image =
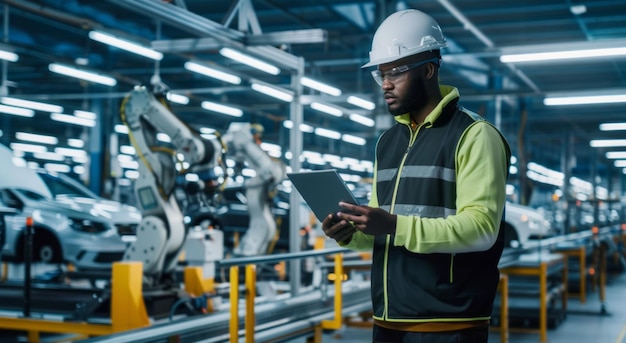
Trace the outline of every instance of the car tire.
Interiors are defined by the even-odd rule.
[[[35,239],[33,242],[33,262],[50,263],[59,263],[63,261],[62,257],[62,253],[60,245],[56,237],[50,233],[46,231],[38,230],[35,235]]]

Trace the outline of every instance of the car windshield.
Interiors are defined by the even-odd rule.
[[[46,199],[46,197],[40,194],[29,190],[19,189],[18,191],[22,194],[27,198],[31,200],[40,201]]]
[[[80,197],[84,197],[93,198],[96,196],[90,193],[89,191],[60,178],[46,173],[39,173],[41,178],[47,186],[54,197],[63,196]]]

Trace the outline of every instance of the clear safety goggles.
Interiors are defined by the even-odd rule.
[[[406,76],[406,72],[410,70],[418,67],[428,63],[435,63],[439,66],[439,58],[435,58],[411,64],[404,65],[396,67],[382,73],[379,69],[371,71],[372,76],[378,85],[381,86],[385,80],[394,83],[404,80]]]

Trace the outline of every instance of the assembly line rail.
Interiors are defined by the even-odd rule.
[[[287,331],[296,332],[309,332],[332,328],[342,325],[341,318],[348,311],[367,311],[370,307],[368,282],[354,283],[347,285],[335,282],[334,290],[326,290],[323,286],[300,295],[296,292],[289,297],[265,302],[255,299],[255,292],[256,266],[311,257],[317,257],[335,255],[335,276],[344,274],[344,266],[349,269],[359,265],[365,268],[372,262],[368,260],[343,261],[343,256],[350,256],[351,251],[342,247],[320,250],[249,257],[242,257],[219,261],[218,268],[230,268],[231,279],[236,279],[235,287],[231,286],[231,301],[229,311],[216,312],[200,316],[183,318],[167,322],[154,323],[149,326],[85,340],[81,342],[166,342],[173,337],[179,337],[185,341],[220,342],[235,342],[242,338],[247,342],[257,339],[267,340],[285,335]],[[574,242],[578,244],[587,244],[592,240],[596,246],[604,239],[622,232],[618,226],[610,226],[535,241],[524,248],[505,249],[498,267],[503,268],[515,265],[522,255],[530,253],[548,253],[563,242]],[[239,316],[238,312],[241,305],[238,300],[240,288],[238,282],[240,266],[245,266],[246,272],[245,292],[246,296],[243,306],[246,310],[246,316]],[[325,270],[331,267],[331,263],[323,262],[319,265]],[[246,319],[242,327],[240,319]],[[341,307],[338,315],[337,304]],[[330,324],[324,328],[322,323]]]
[[[242,332],[240,323],[238,293],[238,267],[246,266],[245,279],[246,294],[245,305],[246,312],[243,333],[246,343],[261,338],[267,340],[288,335],[315,331],[319,334],[322,329],[337,329],[341,327],[342,313],[350,313],[364,311],[371,307],[369,300],[369,283],[365,282],[342,284],[342,277],[335,277],[334,289],[328,291],[323,287],[298,295],[264,303],[255,304],[254,283],[250,284],[250,279],[255,279],[254,268],[249,268],[256,265],[311,257],[335,255],[335,274],[342,275],[342,255],[351,251],[344,248],[331,248],[322,250],[295,253],[236,258],[220,261],[219,267],[229,267],[231,280],[230,303],[229,311],[213,313],[197,317],[184,318],[167,323],[153,325],[149,327],[81,341],[84,342],[166,342],[172,337],[177,337],[184,341],[193,341],[202,337],[202,342],[237,342]]]

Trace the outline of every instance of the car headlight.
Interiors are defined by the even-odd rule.
[[[89,233],[98,233],[107,231],[107,226],[102,223],[93,221],[86,219],[69,218],[70,226],[73,230]]]
[[[532,230],[537,230],[541,228],[541,222],[535,219],[530,219],[528,223],[529,228]]]

